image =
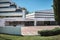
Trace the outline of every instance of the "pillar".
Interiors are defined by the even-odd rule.
[[[35,20],[34,22],[34,26],[36,26],[37,25],[37,21]]]
[[[25,20],[26,16],[26,14],[25,16],[26,12],[25,10],[21,10],[23,11],[23,17]]]

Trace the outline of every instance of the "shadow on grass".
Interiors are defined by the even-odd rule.
[[[19,35],[9,34],[2,33],[0,34],[7,35],[15,36],[19,36],[23,37],[23,35]],[[4,40],[12,40],[12,39],[1,36],[0,37],[1,39]]]
[[[8,40],[13,40],[11,39],[5,38],[0,36],[1,39]]]
[[[21,35],[17,34],[12,34],[4,33],[0,33],[1,34],[8,35],[15,36],[19,36],[23,37],[23,35],[19,34]]]

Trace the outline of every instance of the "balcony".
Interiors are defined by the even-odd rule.
[[[20,17],[14,17],[10,18],[2,18],[6,21],[24,21],[24,19]]]
[[[10,5],[10,3],[3,3],[5,4],[0,4],[0,7],[9,7]]]
[[[54,16],[34,16],[37,18],[54,18]]]
[[[24,14],[21,12],[12,12],[10,13],[0,13],[0,16],[20,16]]]
[[[9,2],[11,0],[0,0],[0,2]]]
[[[55,19],[53,18],[34,18],[38,21],[55,21]]]
[[[48,14],[50,13],[46,14],[34,14],[37,16],[54,16],[54,12],[53,14]]]
[[[0,11],[15,11],[17,9],[15,8],[0,8]]]

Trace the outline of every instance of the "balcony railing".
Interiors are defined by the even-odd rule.
[[[24,19],[20,17],[14,17],[10,18],[4,18],[5,21],[24,21]]]
[[[11,0],[0,0],[0,2],[9,2]]]
[[[9,7],[10,5],[10,3],[3,3],[5,4],[0,4],[1,9],[3,7]]]
[[[0,8],[0,11],[15,11],[17,9],[15,8]]]
[[[37,21],[55,21],[55,19],[53,18],[36,18]]]
[[[12,12],[10,13],[0,13],[0,16],[20,16],[24,14],[21,12]]]

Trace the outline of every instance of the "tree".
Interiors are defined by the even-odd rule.
[[[60,26],[60,0],[53,0],[53,6],[55,17],[55,19]]]

